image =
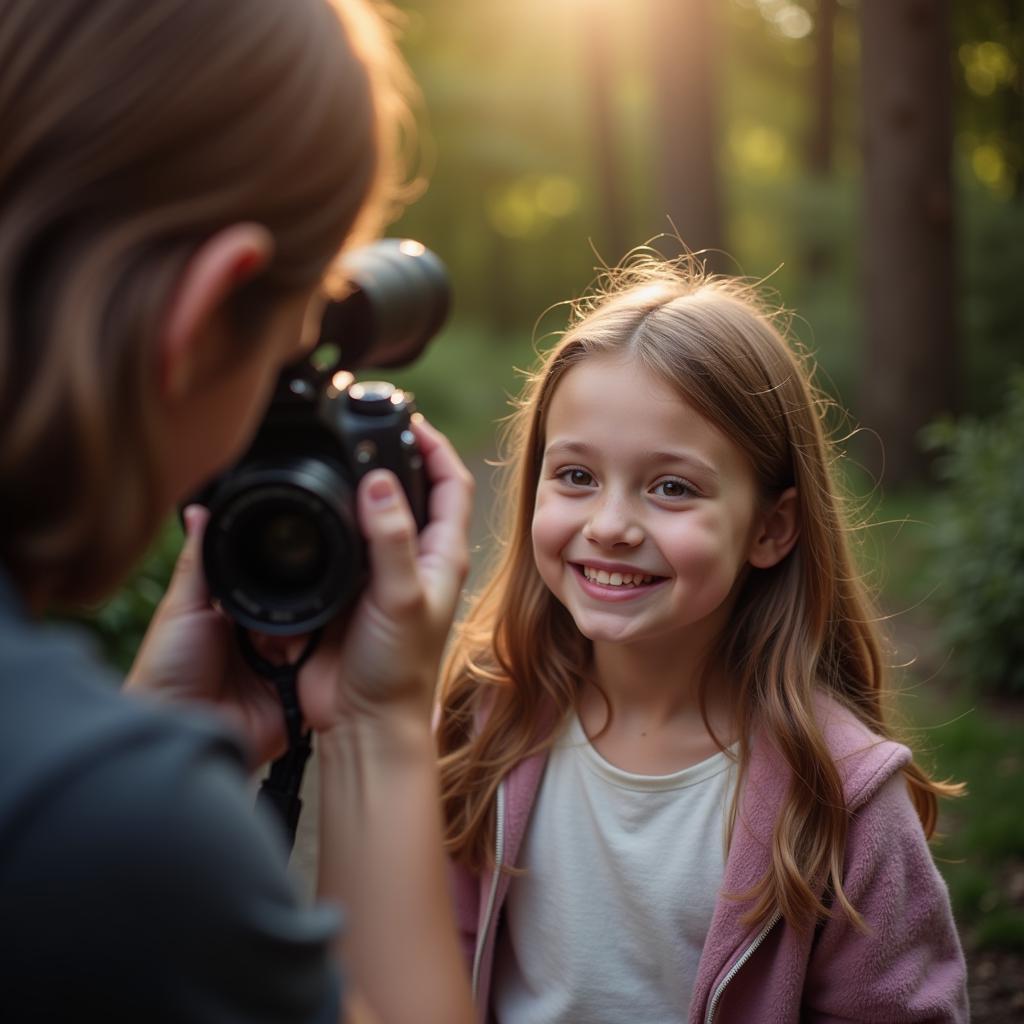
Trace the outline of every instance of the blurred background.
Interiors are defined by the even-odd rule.
[[[819,382],[848,413],[833,424],[847,454],[845,478],[856,500],[864,569],[878,585],[892,641],[900,710],[913,745],[940,776],[967,781],[969,797],[945,809],[936,852],[968,950],[975,1021],[1024,1020],[1024,821],[1019,793],[1024,757],[1024,321],[1024,0],[435,0],[401,4],[403,46],[423,89],[426,110],[419,145],[427,191],[388,233],[418,238],[449,266],[455,290],[455,316],[417,364],[390,377],[415,390],[421,409],[453,438],[480,480],[476,543],[484,553],[495,427],[539,348],[567,323],[562,301],[583,293],[599,268],[647,241],[667,255],[702,250],[714,270],[762,279],[794,316],[793,331],[821,362]],[[113,662],[129,664],[182,539],[172,522],[135,580],[88,620]]]

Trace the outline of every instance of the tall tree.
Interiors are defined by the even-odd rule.
[[[816,8],[814,44],[815,54],[810,76],[812,111],[806,143],[806,169],[811,178],[823,181],[831,178],[834,164],[835,100],[835,34],[836,0],[818,0]],[[821,278],[830,270],[834,260],[833,241],[815,227],[807,231],[804,253],[804,264],[810,278]]]
[[[691,250],[713,249],[709,262],[714,266],[720,263],[718,253],[725,245],[717,155],[718,148],[716,71],[718,34],[715,13],[718,5],[711,0],[654,0],[649,4],[656,113],[655,141],[658,151],[660,200],[658,212],[662,225],[667,214],[684,242]]]
[[[614,106],[615,56],[610,31],[609,11],[604,7],[595,5],[582,19],[583,58],[591,116],[596,180],[603,223],[602,241],[599,250],[604,260],[613,266],[623,257],[631,244],[627,224],[628,218],[623,186],[623,171],[619,159],[620,150]]]
[[[818,0],[815,23],[815,57],[811,72],[812,80],[813,118],[808,138],[807,155],[808,170],[816,177],[827,178],[831,174],[833,166],[834,138],[834,112],[835,92],[834,47],[836,0]]]
[[[952,79],[948,0],[869,0],[861,5],[866,225],[864,258],[866,270],[866,340],[861,422],[879,433],[885,456],[873,445],[866,457],[888,482],[903,482],[924,476],[927,466],[917,438],[921,428],[935,417],[955,407],[956,339],[954,292],[951,93]]]
[[[1013,78],[1002,91],[1002,96],[1009,142],[1014,200],[1024,204],[1024,10],[1018,0],[1004,0],[1003,8],[1007,25],[1006,38],[1014,64]]]

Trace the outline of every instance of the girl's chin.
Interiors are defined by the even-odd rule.
[[[596,621],[594,617],[589,615],[574,616],[574,621],[581,634],[593,643],[622,644],[629,644],[641,642],[646,639],[645,631],[638,629],[634,623],[611,623]]]

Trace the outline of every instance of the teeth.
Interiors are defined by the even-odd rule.
[[[638,586],[651,582],[654,578],[650,575],[638,573],[609,572],[588,566],[583,566],[583,573],[586,578],[600,584],[614,586]]]

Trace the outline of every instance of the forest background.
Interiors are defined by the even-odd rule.
[[[970,795],[945,809],[935,853],[950,889],[969,958],[974,1021],[1024,1020],[1024,825],[1019,792],[1024,760],[1024,144],[1024,2],[1018,0],[421,0],[400,5],[403,44],[425,96],[418,143],[427,190],[388,233],[422,240],[448,264],[455,296],[453,317],[417,364],[389,377],[416,392],[419,407],[452,438],[480,479],[475,558],[485,556],[496,425],[539,350],[566,324],[565,300],[582,294],[600,270],[646,242],[667,255],[701,250],[713,270],[759,279],[793,315],[792,331],[821,363],[820,385],[839,403],[832,427],[848,456],[845,477],[859,515],[863,569],[881,589],[900,694],[899,707],[912,741],[939,776],[965,780]],[[182,539],[172,521],[132,583],[86,620],[115,664],[129,665]]]

